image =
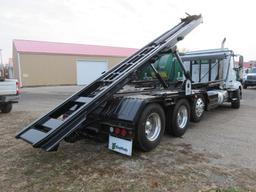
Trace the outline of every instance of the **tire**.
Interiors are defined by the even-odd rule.
[[[12,103],[4,103],[1,109],[2,113],[7,113],[11,112],[12,108]]]
[[[190,106],[187,100],[186,99],[182,99],[178,101],[174,107],[174,108],[171,114],[171,121],[169,122],[168,131],[172,136],[177,137],[181,137],[186,131],[187,130],[190,119]],[[178,115],[180,117],[182,112],[182,119],[179,119]],[[181,121],[183,122],[180,122]]]
[[[237,96],[237,100],[231,102],[231,107],[235,109],[239,109],[240,107],[240,90],[238,90]]]
[[[148,104],[144,109],[138,122],[136,138],[136,142],[139,148],[143,151],[148,152],[146,151],[150,151],[153,149],[159,144],[162,137],[164,133],[165,127],[165,114],[163,108],[158,104]]]
[[[201,96],[197,96],[199,97],[195,98],[193,104],[192,102],[191,111],[191,121],[195,122],[199,122],[202,118],[204,114],[205,110],[205,99]]]
[[[243,85],[243,88],[246,89],[247,89],[247,85]]]

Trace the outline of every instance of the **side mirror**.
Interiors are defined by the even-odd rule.
[[[243,68],[244,59],[243,56],[240,55],[239,58],[239,63],[238,61],[239,68]]]

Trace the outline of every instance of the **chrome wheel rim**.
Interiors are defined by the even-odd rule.
[[[195,112],[197,117],[201,117],[204,111],[205,104],[204,103],[203,99],[202,98],[198,98],[196,102],[195,108]]]
[[[183,105],[181,106],[180,107],[177,114],[177,125],[180,126],[178,127],[182,129],[185,128],[186,125],[188,120],[188,110],[186,106]]]
[[[155,141],[158,137],[160,133],[161,129],[161,120],[159,114],[155,113],[151,113],[148,117],[145,123],[145,132],[146,138],[150,141]]]

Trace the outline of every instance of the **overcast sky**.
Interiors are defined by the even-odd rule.
[[[192,50],[215,48],[219,47],[224,37],[228,38],[225,46],[245,56],[245,60],[256,60],[256,31],[255,22],[256,16],[255,12],[256,8],[256,4],[254,0],[215,0],[211,1],[203,0],[116,0],[48,0],[41,1],[37,0],[0,0],[0,49],[3,49],[3,57],[6,62],[12,55],[12,39],[18,39],[41,40],[50,41],[89,44],[105,45],[138,48],[142,47],[150,41],[178,23],[180,18],[185,16],[185,12],[192,14],[203,14],[204,23],[192,31],[183,41],[178,44],[178,48],[184,48]]]

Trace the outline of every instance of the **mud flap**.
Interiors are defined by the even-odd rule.
[[[109,135],[109,143],[108,147],[109,149],[120,153],[123,154],[130,156],[132,155],[132,145],[133,141],[132,140],[128,140],[119,138]]]

